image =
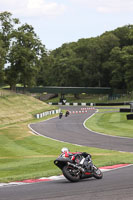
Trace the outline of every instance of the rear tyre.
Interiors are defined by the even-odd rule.
[[[103,174],[101,170],[95,166],[93,166],[93,176],[97,179],[102,179],[103,178]]]
[[[64,166],[62,170],[63,174],[69,181],[74,182],[78,182],[80,179],[80,171],[77,169],[72,168],[74,167],[69,166],[65,165],[67,166]]]

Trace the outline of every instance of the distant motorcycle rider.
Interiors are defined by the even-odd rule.
[[[62,110],[59,114],[59,118],[61,119],[63,115],[63,114]]]
[[[68,110],[67,110],[65,114],[66,117],[70,114]]]

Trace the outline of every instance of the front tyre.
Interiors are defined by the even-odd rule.
[[[93,166],[93,176],[97,179],[102,179],[103,178],[103,174],[101,170],[95,166]]]
[[[73,167],[67,165],[65,166],[64,166],[62,170],[63,174],[69,181],[74,182],[78,182],[80,179],[80,171],[78,169],[74,169]]]

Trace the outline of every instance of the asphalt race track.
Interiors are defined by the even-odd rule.
[[[76,144],[87,146],[96,147],[105,149],[116,150],[120,151],[133,152],[133,139],[114,137],[103,135],[98,134],[94,132],[87,130],[83,125],[84,120],[89,117],[97,111],[95,110],[88,110],[88,112],[87,113],[75,114],[71,114],[71,115],[67,117],[63,116],[61,120],[58,117],[51,120],[46,121],[35,124],[30,125],[33,130],[42,135],[55,139]],[[65,109],[72,110],[77,110],[75,111],[81,110],[81,106],[72,106],[68,107],[65,107]]]
[[[82,180],[77,183],[71,183],[65,179],[53,181],[36,183],[16,186],[10,186],[0,187],[0,200],[49,200],[47,199],[56,200],[113,200],[133,200],[133,165],[127,167],[105,172],[103,179],[99,180],[94,179],[94,178]],[[64,141],[82,145],[98,147],[108,149],[113,149],[123,151],[133,152],[133,139],[116,138],[114,137],[100,135],[96,133],[91,132],[84,128],[83,121],[96,111],[91,110],[86,113],[80,114],[71,114],[70,116],[59,119],[58,117],[47,121],[31,125],[32,128],[40,134],[56,139]],[[81,108],[76,106],[77,107],[69,107],[76,110]]]
[[[104,178],[100,180],[92,179],[94,178],[90,179],[83,180],[77,183],[71,183],[69,182],[65,179],[58,181],[45,182],[41,183],[36,183],[27,185],[15,186],[10,186],[2,188],[0,188],[0,200],[82,200],[133,200],[133,165],[132,167],[128,167],[107,172],[104,173]]]

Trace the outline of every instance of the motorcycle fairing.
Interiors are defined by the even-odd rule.
[[[56,165],[57,166],[61,169],[69,162],[69,163],[73,163],[74,162],[70,159],[68,158],[64,158],[60,157],[58,158],[54,161],[55,166]]]

